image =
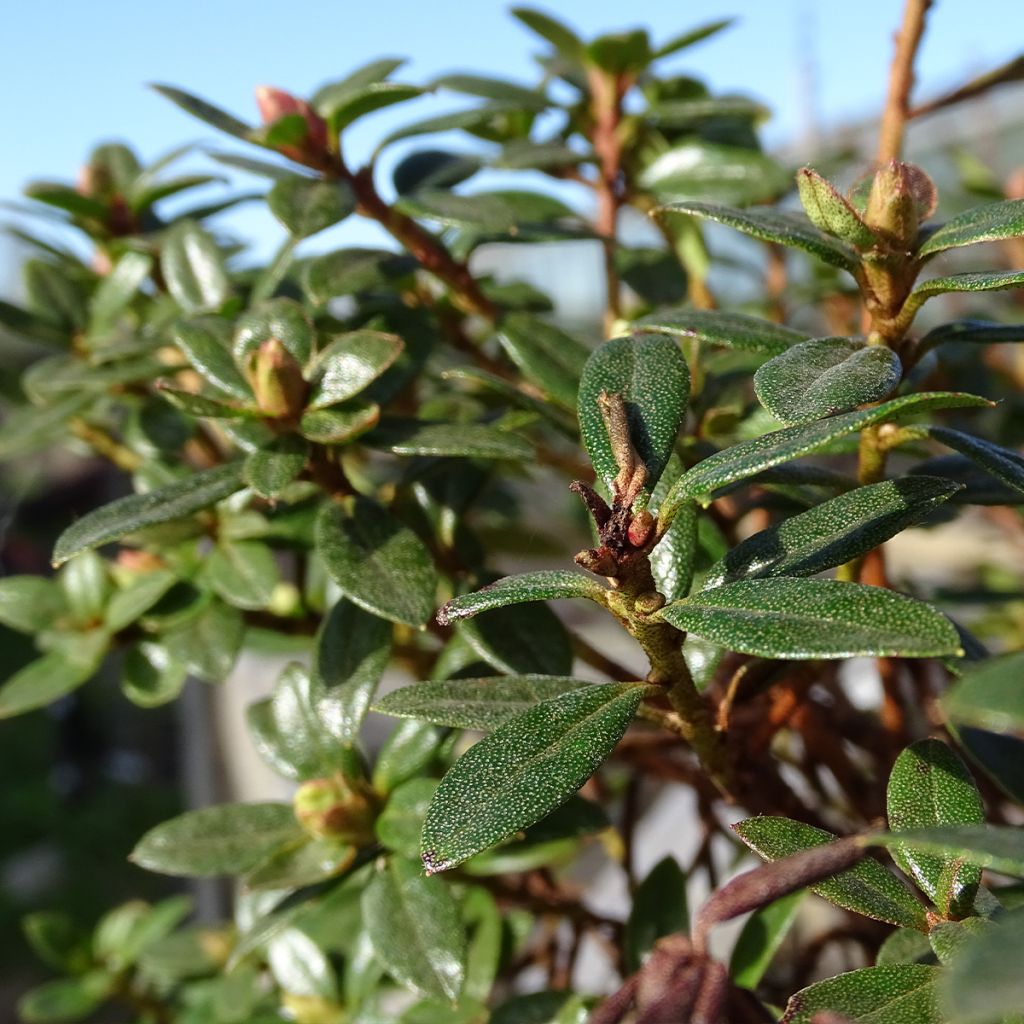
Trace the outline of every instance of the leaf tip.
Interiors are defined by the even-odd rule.
[[[442,859],[436,851],[430,850],[426,850],[421,853],[421,862],[423,866],[425,874],[429,877],[447,870],[455,865],[455,861]]]

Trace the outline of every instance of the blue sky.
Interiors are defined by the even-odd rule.
[[[213,133],[144,87],[149,80],[176,83],[254,121],[253,86],[270,83],[302,95],[375,56],[407,56],[406,80],[420,82],[447,70],[473,70],[530,81],[536,76],[530,54],[541,49],[497,0],[384,0],[358,4],[343,0],[177,0],[172,4],[141,4],[136,0],[97,0],[90,2],[10,3],[4,13],[5,38],[0,105],[6,145],[0,168],[0,198],[15,198],[28,178],[70,179],[95,141],[114,138],[130,141],[146,159],[187,140],[213,141]],[[823,123],[876,112],[881,104],[893,30],[900,17],[900,0],[859,0],[855,5],[828,0],[652,0],[632,6],[609,0],[552,0],[545,8],[587,34],[645,25],[657,41],[712,19],[736,15],[734,28],[672,59],[671,68],[704,77],[715,90],[752,94],[775,111],[765,135],[770,144],[796,137],[811,111]],[[1024,50],[1024,17],[1019,0],[939,0],[934,9],[919,63],[920,96],[934,92]],[[433,96],[365,120],[347,147],[356,158],[375,138],[407,120],[457,107],[458,99]],[[816,72],[811,96],[806,88],[801,48],[810,47]],[[241,220],[260,235],[273,230],[269,222]]]

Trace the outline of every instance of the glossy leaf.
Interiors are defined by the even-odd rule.
[[[675,858],[667,855],[655,865],[636,888],[624,935],[624,966],[627,974],[638,970],[658,939],[679,932],[685,933],[689,927],[689,915],[686,888],[686,877]]]
[[[619,470],[599,402],[602,394],[620,396],[625,403],[631,440],[646,468],[648,492],[655,486],[669,459],[685,415],[690,393],[690,373],[675,340],[654,333],[611,339],[593,351],[584,368],[579,386],[578,411],[582,440],[598,475],[610,490]]]
[[[253,391],[236,365],[231,353],[230,325],[224,319],[212,317],[201,317],[177,323],[173,329],[172,334],[175,342],[182,350],[192,364],[206,380],[227,394],[244,402],[253,400]]]
[[[518,7],[511,10],[512,15],[534,32],[553,45],[561,54],[571,58],[578,58],[582,54],[583,44],[577,35],[565,24],[538,10],[526,7]]]
[[[0,624],[19,632],[33,634],[51,627],[59,617],[67,612],[67,601],[61,588],[53,581],[39,576],[25,575],[15,575],[0,579]]]
[[[90,302],[90,331],[103,332],[113,328],[119,316],[137,293],[140,286],[153,270],[153,259],[144,253],[129,251],[122,256],[95,290]]]
[[[313,303],[321,305],[338,296],[355,294],[381,286],[387,286],[391,282],[412,272],[417,264],[410,258],[387,250],[364,248],[350,248],[326,254],[310,261],[303,276],[303,287]]]
[[[609,755],[630,722],[646,689],[640,684],[604,684],[552,698],[496,729],[462,756],[444,778],[434,798],[423,829],[421,854],[424,866],[430,874],[449,869],[540,819],[576,791]]]
[[[224,804],[187,812],[155,827],[144,835],[131,854],[131,860],[143,868],[165,874],[201,877],[243,873],[252,869],[283,845],[301,838],[303,834],[288,803],[255,803],[251,804]]]
[[[931,437],[950,448],[960,452],[992,474],[1016,490],[1024,492],[1024,457],[1017,452],[996,445],[990,442],[947,427],[930,427],[929,432]]]
[[[384,449],[398,455],[415,456],[460,457],[525,461],[530,460],[534,454],[533,447],[519,436],[491,425],[476,423],[448,423],[411,420],[385,419],[365,439],[364,443],[373,448]]]
[[[565,408],[575,410],[580,377],[588,356],[587,350],[575,339],[543,321],[525,314],[512,314],[501,322],[498,338],[504,350],[517,366],[524,377]]]
[[[270,210],[295,238],[306,238],[336,224],[355,211],[356,201],[351,189],[344,181],[312,179],[296,175],[276,182],[267,197],[267,204]]]
[[[425,681],[393,691],[376,702],[373,709],[378,713],[427,722],[448,727],[489,731],[529,710],[541,702],[588,685],[585,680],[568,677],[536,675],[522,675]]]
[[[896,878],[876,860],[865,858],[853,867],[825,881],[810,887],[813,892],[839,907],[901,927],[928,931],[924,908]],[[806,824],[781,817],[757,816],[734,825],[733,829],[746,844],[767,861],[776,861],[802,850],[829,843],[836,837],[830,833]]]
[[[898,356],[886,346],[868,346],[852,338],[818,338],[799,343],[762,365],[754,375],[754,387],[761,404],[778,419],[785,423],[804,423],[850,410],[860,405],[882,400],[896,388],[902,375],[902,366]]]
[[[177,698],[183,689],[188,673],[187,665],[173,658],[164,645],[150,642],[141,642],[128,648],[125,653],[121,675],[121,687],[126,697],[140,707],[149,708],[160,706]]]
[[[570,570],[541,570],[502,578],[477,591],[452,599],[437,612],[437,621],[443,625],[474,616],[482,612],[509,605],[558,599],[585,598],[601,602],[604,589],[592,576]]]
[[[945,342],[965,342],[981,344],[999,343],[1024,341],[1024,324],[1009,324],[980,320],[967,319],[954,321],[938,326],[924,335],[919,344],[919,351],[927,351]]]
[[[334,971],[328,958],[313,939],[297,927],[289,927],[272,937],[266,948],[267,961],[277,983],[285,993],[295,996],[317,999],[332,1000],[337,997],[338,986]]]
[[[202,394],[177,389],[164,380],[158,380],[155,386],[158,392],[175,407],[192,416],[214,418],[232,418],[248,415],[255,415],[254,410],[248,410],[236,404],[229,404]]]
[[[680,214],[724,224],[760,240],[802,250],[830,265],[852,271],[860,265],[855,251],[844,243],[824,233],[799,216],[781,211],[757,208],[746,210],[711,203],[695,202],[676,202],[656,210],[657,216]]]
[[[391,366],[403,351],[404,345],[400,337],[375,331],[362,330],[337,336],[318,355],[309,373],[313,388],[306,408],[315,409],[327,407],[353,397],[361,392]]]
[[[300,419],[299,429],[303,437],[310,441],[323,444],[335,444],[353,439],[365,433],[379,422],[380,408],[377,404],[354,400],[336,407],[305,412]]]
[[[952,293],[969,293],[1022,288],[1024,284],[1024,271],[995,271],[956,274],[927,280],[918,284],[907,299],[904,309],[912,314],[927,300],[937,295]]]
[[[910,476],[857,488],[780,522],[776,525],[753,535],[731,549],[726,556],[708,570],[701,589],[709,589],[742,579],[788,576],[811,576],[860,557],[902,531],[923,521],[940,505],[957,492],[959,485],[937,477]]]
[[[423,775],[436,759],[442,734],[441,730],[422,722],[409,720],[398,723],[380,749],[371,779],[374,789],[383,794],[388,794],[406,781]]]
[[[466,940],[458,908],[446,883],[440,879],[424,877],[415,861],[392,856],[380,866],[362,896],[362,916],[376,955],[395,979],[422,995],[435,997],[453,1004],[457,1002],[465,975]]]
[[[245,874],[245,884],[249,889],[278,890],[311,886],[337,876],[352,864],[356,856],[356,848],[339,840],[326,837],[311,838],[306,835],[303,839],[284,845],[253,870]]]
[[[685,308],[659,311],[641,318],[632,325],[649,332],[662,332],[673,336],[693,338],[699,341],[747,351],[762,352],[774,355],[783,352],[791,346],[808,339],[808,335],[786,326],[746,314],[728,311]]]
[[[356,604],[385,619],[416,627],[422,626],[432,614],[437,577],[428,551],[412,531],[402,525],[383,508],[364,498],[358,498],[347,511],[332,501],[324,501],[316,523],[316,546],[330,574],[345,595]]]
[[[873,248],[879,240],[853,207],[831,183],[812,169],[804,167],[797,174],[797,184],[801,202],[809,218],[814,225],[827,233],[861,248]]]
[[[195,222],[186,220],[178,223],[168,230],[164,238],[160,256],[161,273],[172,296],[188,314],[220,309],[230,294],[230,285],[222,256],[212,237]]]
[[[1024,877],[1024,829],[1018,827],[977,824],[962,824],[903,830],[898,833],[887,833],[869,837],[870,843],[891,848],[899,847],[919,853],[962,858],[964,862],[1016,877]]]
[[[237,541],[221,541],[208,555],[204,569],[204,578],[215,592],[226,602],[235,607],[250,610],[258,610],[266,608],[280,579],[279,570],[270,547],[258,541],[241,540]]]
[[[871,967],[845,973],[814,984],[798,992],[790,1000],[779,1024],[812,1024],[820,1011],[832,1011],[851,1024],[943,1024],[944,1018],[939,1009],[937,986],[941,970],[933,966],[917,964],[900,964],[880,967]]]
[[[798,890],[757,910],[747,919],[732,951],[729,966],[730,977],[736,985],[752,990],[756,989],[795,922],[801,904],[806,894],[804,890]],[[920,937],[920,932],[913,931],[908,933]]]
[[[188,619],[180,626],[163,634],[162,639],[171,658],[184,664],[190,672],[211,683],[218,683],[224,680],[233,667],[244,637],[245,624],[240,611],[216,599],[211,601],[199,615]]]
[[[418,857],[420,836],[423,821],[440,780],[429,778],[413,778],[397,786],[391,793],[374,826],[377,837],[389,850],[414,860]]]
[[[258,495],[271,500],[279,497],[291,483],[297,479],[304,469],[308,458],[308,447],[301,439],[287,435],[276,439],[267,447],[256,450],[247,456],[243,469],[244,482]]]
[[[931,233],[918,250],[918,258],[926,258],[949,249],[983,242],[1024,236],[1024,199],[1010,199],[999,202],[993,202],[965,211],[939,227]]]
[[[46,706],[76,689],[93,676],[98,669],[107,648],[107,637],[98,630],[88,635],[79,634],[69,637],[73,642],[57,650],[49,651],[11,675],[0,687],[0,719],[4,719]]]
[[[1024,653],[1016,653],[987,661],[969,669],[942,698],[942,704],[946,712],[954,721],[1002,733],[1024,734]]]
[[[369,113],[418,97],[423,93],[423,89],[412,85],[383,81],[377,81],[346,92],[339,91],[319,103],[320,108],[335,131],[342,131],[355,121]]]
[[[210,506],[236,492],[241,486],[240,464],[229,463],[210,470],[195,473],[156,490],[125,497],[86,514],[60,535],[54,549],[53,562],[58,566],[80,552],[94,548],[145,528],[183,518]]]
[[[311,318],[298,302],[285,298],[275,298],[262,303],[247,312],[236,322],[232,342],[232,351],[238,365],[243,366],[249,362],[263,343],[275,339],[302,366],[306,365],[312,354],[316,338],[316,334]]]
[[[511,675],[529,674],[566,675],[570,673],[573,657],[568,634],[558,618],[545,604],[535,603],[495,608],[482,617],[460,623],[459,632],[479,657],[499,671]]]

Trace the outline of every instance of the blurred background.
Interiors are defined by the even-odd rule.
[[[90,4],[7,4],[0,109],[6,140],[0,178],[0,297],[20,301],[19,264],[28,251],[19,238],[21,188],[31,179],[73,181],[88,152],[100,141],[126,141],[147,163],[179,144],[197,143],[179,169],[221,173],[236,191],[262,192],[266,183],[214,164],[204,152],[226,148],[212,133],[145,86],[149,81],[177,84],[244,118],[255,118],[254,87],[267,83],[301,95],[377,56],[407,57],[403,79],[423,83],[447,71],[474,71],[533,85],[543,73],[531,56],[535,43],[498,0],[354,3],[296,0],[283,4],[180,0],[172,6],[103,0]],[[259,652],[250,652],[237,671],[242,689],[217,696],[195,683],[175,706],[145,711],[126,703],[113,683],[86,687],[53,707],[0,725],[0,822],[0,1021],[13,1020],[13,996],[40,974],[23,944],[17,920],[30,909],[62,907],[86,923],[118,900],[167,892],[170,882],[124,864],[128,851],[142,831],[183,807],[239,796],[271,796],[231,726],[253,694],[250,677],[274,678]],[[862,0],[854,6],[795,0],[676,3],[654,0],[629,8],[604,0],[559,0],[545,6],[585,35],[643,26],[658,40],[714,19],[736,17],[731,29],[667,61],[673,72],[702,79],[716,95],[748,95],[771,110],[760,137],[765,148],[789,167],[813,156],[845,154],[844,167],[868,169],[900,5],[892,0]],[[1024,189],[1013,173],[1024,164],[1024,83],[1012,83],[911,125],[909,158],[924,164],[954,199],[988,187]],[[18,466],[0,479],[0,573],[45,572],[54,538],[70,518],[120,493],[107,467],[70,453]],[[1024,49],[1024,13],[1018,0],[938,0],[921,51],[916,102],[939,96],[975,75],[1008,62]],[[559,299],[555,315],[573,329],[596,329],[602,309],[598,242],[575,242],[552,246],[484,247],[475,266],[501,277],[539,282]],[[366,158],[380,137],[414,119],[449,112],[472,101],[442,92],[363,119],[347,142],[353,163]],[[247,259],[264,260],[280,245],[284,231],[262,205],[242,204],[221,216],[217,227],[248,245]],[[309,252],[351,244],[390,244],[374,225],[353,218],[307,243]],[[33,655],[29,639],[4,630],[0,632],[0,678],[5,678]],[[391,170],[418,142],[390,147],[377,175],[386,194]],[[579,205],[590,201],[582,189],[543,178],[537,185]],[[200,895],[204,913],[215,915],[223,895],[213,888]],[[474,178],[474,188],[500,185],[500,171]],[[17,375],[0,366],[0,390],[15,388]],[[456,149],[472,145],[462,136],[432,140]],[[622,226],[642,237],[646,229],[640,221]]]

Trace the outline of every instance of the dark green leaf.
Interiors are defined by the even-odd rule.
[[[165,704],[177,698],[184,686],[188,672],[186,665],[172,658],[166,647],[158,643],[143,642],[133,645],[126,650],[122,666],[121,681],[122,690],[127,698],[140,707],[151,708]]]
[[[911,293],[904,306],[904,315],[913,315],[925,301],[937,295],[949,293],[964,293],[1013,289],[1024,287],[1024,271],[995,271],[956,274],[944,277],[927,280],[917,285]]]
[[[967,210],[941,226],[931,234],[918,250],[918,258],[925,258],[949,249],[989,241],[1024,236],[1024,199],[1011,199],[987,204]]]
[[[988,661],[968,670],[944,696],[942,702],[945,712],[955,721],[1002,733],[1024,734],[1024,653],[1019,652]]]
[[[575,59],[581,57],[583,50],[583,44],[579,37],[566,25],[547,14],[532,8],[518,7],[511,10],[513,16],[538,35],[550,43],[564,56]]]
[[[808,338],[805,333],[764,319],[735,312],[681,308],[653,313],[636,321],[633,326],[650,332],[660,332],[679,337],[691,337],[704,342],[748,351],[763,352],[775,355]]]
[[[558,200],[540,193],[518,192],[498,192],[463,195],[440,189],[419,191],[401,198],[395,206],[408,216],[435,221],[446,226],[465,227],[491,233],[504,233],[515,234],[518,227],[528,224],[543,223],[574,216],[573,211]]]
[[[374,331],[363,330],[337,336],[318,356],[310,370],[309,377],[313,384],[307,408],[317,409],[333,405],[357,395],[389,368],[403,351],[404,344],[398,336]]]
[[[965,765],[947,745],[937,740],[923,740],[909,746],[897,758],[889,778],[887,794],[887,813],[891,832],[953,824],[984,823],[984,810],[979,792]],[[981,877],[981,869],[956,858],[932,856],[894,845],[889,848],[895,861],[921,888],[945,916],[958,917],[970,912]]]
[[[691,128],[710,119],[742,119],[752,122],[761,122],[770,117],[770,110],[762,104],[743,96],[710,96],[698,98],[661,100],[653,102],[647,112],[647,116],[657,125],[677,130]]]
[[[419,456],[458,457],[527,461],[533,459],[534,451],[530,444],[514,434],[491,425],[476,423],[448,423],[412,420],[385,419],[363,440],[367,446],[390,451],[396,455]]]
[[[958,491],[960,485],[937,477],[910,476],[856,488],[753,535],[730,550],[725,557],[709,569],[703,583],[704,590],[743,579],[785,576],[811,576],[860,557],[902,531],[927,519],[936,508]]]
[[[543,110],[549,103],[542,91],[514,84],[505,80],[486,76],[463,74],[449,74],[437,78],[432,84],[433,88],[447,89],[492,100],[513,102],[525,109]]]
[[[201,99],[179,89],[165,84],[151,84],[153,89],[193,116],[228,134],[248,142],[252,128],[229,114]]]
[[[183,663],[191,673],[211,683],[221,683],[232,669],[244,638],[245,624],[240,611],[214,598],[198,616],[188,618],[184,624],[163,634],[162,638],[172,659]]]
[[[311,261],[307,266],[303,281],[304,287],[312,302],[321,305],[338,296],[354,294],[383,286],[396,279],[411,273],[417,264],[411,258],[385,250],[362,248],[351,248],[326,254]]]
[[[276,298],[262,303],[242,316],[236,324],[232,345],[234,358],[240,367],[246,365],[263,343],[275,338],[301,366],[305,366],[313,353],[316,337],[316,333],[311,319],[301,304],[288,298]]]
[[[366,498],[357,498],[347,511],[332,501],[324,501],[316,523],[316,546],[330,574],[346,597],[361,607],[384,619],[420,628],[433,612],[437,575],[428,551],[412,531],[403,526],[384,509]]]
[[[345,182],[338,180],[318,180],[296,175],[276,182],[267,197],[267,203],[274,216],[297,238],[305,238],[332,226],[350,215],[355,209],[356,201],[351,189]]]
[[[77,633],[67,635],[69,643],[56,650],[50,651],[22,668],[0,685],[0,719],[8,718],[45,706],[79,687],[95,674],[107,649],[108,639],[104,631],[94,630],[89,634]]]
[[[678,628],[733,650],[763,657],[796,659],[839,658],[862,656],[935,657],[945,655],[962,655],[959,636],[951,621],[927,604],[883,588],[831,580],[778,578],[743,580],[707,590],[665,607],[658,615]]]
[[[40,316],[30,311],[0,299],[0,325],[17,335],[63,349],[67,348],[70,339],[68,331],[55,324],[48,318]]]
[[[816,894],[842,908],[898,926],[926,932],[928,927],[924,908],[893,875],[877,861],[867,857],[852,868],[810,888]],[[782,817],[756,816],[734,825],[733,829],[746,844],[767,861],[775,861],[800,851],[831,842],[836,837],[829,832]]]
[[[654,59],[658,59],[668,56],[702,41],[717,34],[732,25],[735,19],[731,17],[711,22],[680,34],[671,39],[658,48],[653,55]]]
[[[624,966],[627,974],[638,970],[658,939],[676,933],[689,931],[689,915],[686,888],[686,876],[673,857],[666,856],[654,866],[635,890],[632,906],[626,925],[624,937]]]
[[[492,609],[487,615],[459,624],[459,633],[480,658],[501,672],[512,675],[530,674],[567,675],[571,671],[572,653],[568,634],[558,618],[545,604],[533,603]]]
[[[582,439],[597,474],[610,491],[619,469],[599,402],[602,394],[620,396],[625,403],[631,440],[647,471],[647,494],[656,485],[672,453],[679,430],[684,420],[690,392],[690,373],[677,344],[672,338],[656,334],[639,334],[607,341],[592,353],[583,370],[578,393],[578,413]]]
[[[918,964],[902,964],[880,967],[870,967],[835,976],[802,989],[791,998],[779,1024],[813,1024],[818,1012],[829,1009],[851,1024],[943,1024],[944,1018],[939,1011],[937,989],[940,971],[937,967]]]
[[[801,202],[809,218],[814,225],[827,233],[861,248],[872,248],[880,241],[872,230],[865,224],[856,210],[831,183],[811,169],[804,167],[797,174],[797,183]]]
[[[754,149],[694,139],[688,139],[659,155],[640,175],[640,185],[651,193],[656,201],[663,204],[656,212],[659,217],[667,213],[683,213],[721,221],[760,238],[771,232],[770,241],[781,241],[779,234],[789,240],[783,243],[806,249],[809,241],[818,243],[812,251],[822,259],[829,254],[833,263],[841,257],[840,244],[822,234],[820,243],[815,236],[816,229],[790,215],[758,209],[756,213],[713,204],[721,203],[742,206],[774,199],[786,191],[791,181],[788,171],[772,158]],[[707,199],[708,203],[685,201]]]
[[[823,233],[801,217],[785,212],[760,208],[745,210],[710,203],[694,202],[675,202],[656,211],[657,215],[679,214],[701,218],[730,226],[760,240],[802,250],[833,266],[853,272],[860,265],[856,252],[844,243]]]
[[[227,541],[223,540],[208,554],[204,570],[204,579],[214,591],[226,602],[235,607],[248,610],[259,610],[267,607],[280,580],[280,574],[272,551],[266,544],[252,540]]]
[[[67,602],[61,588],[53,581],[39,576],[17,575],[0,579],[0,624],[22,633],[35,634],[51,627],[58,618],[68,612]]]
[[[996,732],[991,732],[966,725],[958,726],[949,722],[947,727],[959,745],[969,756],[973,763],[983,771],[1006,795],[1019,804],[1024,804],[1024,740],[1017,737]]]
[[[386,795],[407,780],[424,774],[438,754],[438,746],[443,734],[439,729],[425,723],[409,720],[398,723],[380,749],[372,777],[373,788]]]
[[[730,975],[735,985],[752,990],[756,989],[795,921],[802,901],[806,894],[802,889],[758,909],[747,919],[732,951],[729,966]],[[907,933],[922,938],[919,932],[913,931]]]
[[[373,83],[387,80],[399,67],[406,63],[405,58],[378,58],[361,66],[341,80],[325,84],[314,93],[309,103],[323,115],[335,97],[342,97]]]
[[[176,224],[165,233],[160,254],[160,269],[168,289],[181,308],[190,314],[220,309],[230,294],[230,286],[222,255],[212,237],[195,222],[186,220]]]
[[[231,351],[230,324],[222,318],[202,317],[178,323],[173,329],[173,338],[192,364],[205,379],[229,395],[244,402],[252,401],[253,395],[251,388],[235,364]]]
[[[402,856],[414,860],[418,858],[421,826],[440,780],[425,778],[413,778],[396,787],[392,792],[374,827],[378,838],[384,846]]]
[[[646,690],[642,684],[603,684],[550,699],[496,729],[462,756],[443,779],[433,801],[424,826],[421,851],[424,867],[431,873],[449,869],[540,819],[574,793],[609,755],[628,725]]]
[[[643,70],[652,58],[652,54],[647,30],[635,30],[599,36],[586,45],[584,49],[584,59],[612,75],[619,75]]]
[[[853,338],[821,338],[799,343],[761,366],[754,375],[754,387],[761,404],[778,419],[785,423],[805,423],[884,399],[896,388],[903,374],[899,357],[885,346],[867,346]]]
[[[437,621],[443,625],[474,616],[482,612],[509,605],[559,599],[585,598],[601,602],[604,590],[593,577],[571,570],[541,570],[502,578],[475,592],[452,599],[437,612]]]
[[[417,992],[456,1004],[465,977],[466,939],[458,908],[446,884],[441,879],[422,877],[418,863],[392,856],[380,866],[362,896],[362,916],[376,955],[396,980]]]
[[[65,211],[75,218],[105,223],[109,213],[107,206],[99,200],[83,195],[75,189],[63,184],[43,181],[31,182],[23,191],[27,197]]]
[[[541,702],[562,694],[588,685],[585,680],[566,677],[535,675],[522,675],[428,681],[405,687],[387,694],[375,704],[373,709],[382,714],[414,719],[443,726],[489,731],[527,711]]]
[[[54,980],[32,989],[18,1000],[19,1020],[27,1024],[67,1024],[87,1018],[108,999],[114,988],[114,978],[105,971],[95,970],[79,976]]]
[[[420,96],[424,90],[417,86],[406,84],[383,81],[378,81],[350,90],[333,92],[319,104],[319,108],[334,131],[342,131],[359,118],[373,112]]]
[[[869,837],[869,842],[891,848],[898,847],[920,853],[957,857],[966,862],[1016,877],[1024,877],[1024,828],[977,824],[966,824],[903,830],[897,834],[887,833]]]
[[[919,352],[927,351],[946,342],[966,342],[984,344],[1024,341],[1024,324],[1010,324],[968,319],[955,321],[937,327],[928,332],[919,342]]]
[[[156,490],[126,497],[88,513],[61,534],[55,546],[53,563],[58,566],[80,552],[94,548],[145,528],[183,518],[208,507],[236,492],[241,486],[240,463],[231,463],[191,475]]]
[[[150,610],[170,589],[177,581],[177,577],[169,570],[155,569],[138,575],[125,584],[111,596],[103,613],[106,627],[112,632],[120,631]]]
[[[466,154],[431,149],[412,152],[402,159],[392,173],[395,190],[400,195],[407,195],[423,189],[442,189],[451,188],[472,176],[483,165],[478,157]]]
[[[220,804],[192,811],[158,825],[143,836],[131,854],[131,860],[143,868],[166,874],[204,877],[225,874],[240,874],[252,870],[284,844],[295,841],[303,835],[290,805],[282,803]]]
[[[142,282],[146,280],[153,268],[153,259],[147,254],[129,251],[120,258],[107,276],[103,278],[93,294],[90,303],[90,331],[98,333],[110,330],[115,326],[118,317],[135,296]]]
[[[310,411],[303,414],[300,420],[299,429],[303,437],[310,441],[323,444],[335,444],[353,439],[369,430],[378,423],[380,416],[380,407],[374,403],[353,401],[337,407]]]
[[[91,953],[88,935],[66,913],[55,911],[38,911],[22,917],[21,924],[23,933],[34,954],[51,968],[66,973],[79,973],[88,967],[91,961]]]
[[[1015,451],[1000,447],[988,441],[945,427],[935,427],[929,429],[930,436],[946,446],[962,453],[983,468],[1015,489],[1024,492],[1024,457]]]
[[[248,455],[244,464],[243,474],[246,484],[262,497],[272,500],[278,498],[292,482],[297,479],[305,467],[308,455],[308,447],[303,440],[292,435],[285,435],[274,440],[269,446],[257,450]]]
[[[384,138],[377,148],[378,152],[396,141],[425,134],[457,130],[463,130],[474,133],[484,133],[496,123],[510,116],[523,113],[521,104],[495,101],[474,108],[420,120],[395,131]]]
[[[913,929],[898,929],[889,935],[879,948],[875,962],[877,966],[920,963],[935,964],[937,961],[927,936]]]
[[[528,381],[534,384],[565,408],[575,410],[580,377],[588,356],[587,350],[575,339],[543,321],[525,314],[511,314],[501,322],[498,338],[503,348]]]
[[[271,938],[266,948],[267,960],[275,979],[282,990],[290,995],[308,999],[334,1001],[338,994],[338,985],[334,970],[326,954],[312,938],[298,928],[291,926]]]

